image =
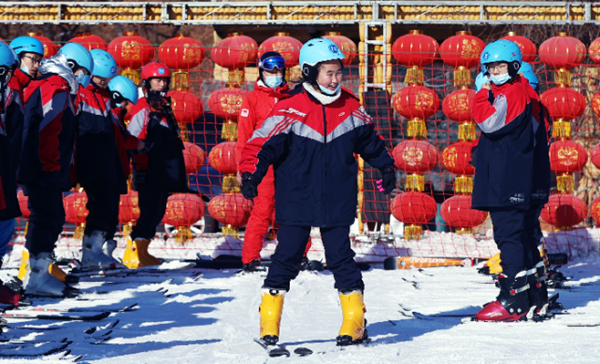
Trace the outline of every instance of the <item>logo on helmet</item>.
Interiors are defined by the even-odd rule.
[[[335,44],[334,46],[333,44],[329,46],[329,50],[333,53],[339,53],[339,49]]]
[[[483,56],[484,60],[487,60],[489,57],[489,52],[485,52]]]
[[[110,72],[112,73],[116,73],[116,67],[111,67]]]
[[[163,69],[162,67],[158,69],[158,73],[162,75],[166,73],[165,72],[164,67]]]

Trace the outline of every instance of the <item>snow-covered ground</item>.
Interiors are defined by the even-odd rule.
[[[366,285],[365,297],[369,333],[373,340],[368,346],[339,349],[334,344],[341,320],[341,309],[331,273],[301,272],[286,297],[281,327],[281,342],[290,348],[305,346],[316,352],[308,357],[268,358],[265,351],[251,340],[259,335],[259,316],[258,309],[264,273],[237,274],[236,270],[201,270],[203,276],[195,281],[189,276],[198,270],[184,272],[175,271],[159,277],[129,278],[128,283],[104,285],[100,282],[84,282],[79,284],[87,301],[46,301],[37,304],[47,307],[75,307],[118,308],[135,303],[139,303],[139,309],[133,312],[117,313],[99,322],[75,322],[29,321],[28,324],[60,326],[59,330],[28,334],[27,339],[54,340],[66,337],[75,342],[70,347],[74,355],[84,355],[80,362],[101,363],[402,363],[597,363],[600,357],[600,327],[568,327],[567,324],[600,324],[600,262],[595,256],[581,258],[560,269],[564,274],[573,276],[572,289],[556,291],[569,313],[543,323],[526,322],[512,323],[461,323],[460,319],[447,318],[428,321],[402,316],[401,307],[426,314],[475,312],[485,303],[494,299],[497,290],[488,277],[480,275],[471,267],[429,268],[425,270],[385,271],[377,264],[363,274]],[[100,345],[90,345],[92,339],[82,331],[92,326],[106,326],[119,320],[111,335],[112,339]],[[65,363],[55,357],[33,360],[3,360],[12,363]],[[0,338],[19,337],[24,333],[8,330]],[[2,269],[0,279],[17,271]],[[93,294],[93,290],[110,290],[111,294]],[[9,325],[23,324],[27,321],[9,320]],[[165,287],[170,297],[155,290]]]

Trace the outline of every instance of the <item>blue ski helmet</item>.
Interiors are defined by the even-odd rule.
[[[115,77],[117,74],[117,65],[115,60],[111,54],[106,51],[99,49],[92,49],[90,52],[94,62],[94,65],[92,75],[100,77],[109,79]]]
[[[0,42],[0,88],[4,88],[7,84],[6,80],[8,74],[14,66],[18,64],[18,56],[14,53],[13,49],[4,43]]]
[[[539,81],[532,67],[529,63],[523,61],[519,72],[522,73],[525,78],[527,78],[531,86],[535,89],[537,89],[537,88]]]
[[[109,81],[108,86],[109,93],[111,98],[114,102],[117,107],[121,107],[122,100],[127,100],[132,103],[136,104],[138,100],[138,92],[137,87],[133,81],[128,78],[124,76],[117,76]]]
[[[515,43],[509,40],[502,39],[491,43],[486,46],[481,54],[480,61],[483,70],[488,73],[485,67],[486,64],[496,62],[505,62],[509,65],[508,69],[511,76],[515,76],[519,70],[522,62],[522,55],[519,46]]]
[[[303,76],[309,82],[316,85],[316,80],[318,73],[318,65],[319,63],[331,60],[341,60],[345,58],[344,54],[334,42],[328,39],[322,38],[316,38],[309,41],[303,45],[300,51],[299,61]]]
[[[69,63],[69,67],[74,71],[75,71],[80,67],[84,68],[92,74],[94,69],[94,62],[92,57],[89,51],[82,45],[77,43],[72,42],[66,44],[59,49],[58,53],[64,54]]]
[[[475,82],[475,88],[477,92],[481,90],[481,86],[485,83],[490,82],[488,76],[486,76],[484,71],[481,71],[477,76]]]
[[[43,57],[45,53],[44,48],[42,42],[37,39],[33,37],[27,36],[21,36],[14,39],[10,44],[10,45],[14,50],[17,55],[19,55],[22,53],[35,53],[40,55]]]

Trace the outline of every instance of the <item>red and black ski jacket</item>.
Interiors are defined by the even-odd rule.
[[[19,183],[39,183],[43,173],[53,173],[57,175],[54,184],[65,190],[69,190],[71,186],[69,172],[73,155],[77,125],[68,82],[56,74],[46,74],[37,79],[33,80],[25,90],[24,95],[26,104],[25,109],[22,156],[18,174]]]
[[[77,180],[84,188],[89,184],[104,184],[108,183],[126,189],[126,180],[113,131],[113,117],[110,107],[109,94],[104,90],[100,89],[93,85],[89,85],[86,90],[80,86],[75,103],[78,125],[75,153],[75,164],[77,171]]]
[[[291,97],[278,102],[261,128],[257,129],[242,151],[239,167],[240,173],[250,172],[259,182],[266,175],[269,166],[273,165],[275,176],[276,219],[279,224],[324,227],[349,226],[355,221],[357,204],[357,178],[358,164],[354,154],[359,154],[371,165],[380,169],[393,164],[394,160],[385,146],[384,141],[374,129],[372,119],[368,116],[356,97],[344,90],[338,99],[327,105],[320,103],[302,87],[295,87]]]
[[[500,86],[492,85],[492,90],[482,89],[474,96],[473,117],[482,132],[480,136],[477,148],[476,169],[472,201],[472,208],[480,210],[509,207],[528,210],[532,203],[532,195],[534,174],[534,141],[535,131],[539,125],[539,121],[534,118],[532,111],[532,103],[526,86],[521,80],[521,76],[517,75],[513,80]]]
[[[19,206],[17,198],[17,188],[16,173],[20,156],[21,146],[21,137],[23,121],[23,111],[18,90],[12,89],[9,82],[2,96],[3,103],[0,114],[0,187],[2,198],[0,204],[0,220],[6,220],[21,216],[21,212]]]
[[[178,192],[185,193],[189,192],[181,139],[169,124],[162,110],[155,109],[149,106],[146,98],[140,98],[131,113],[132,117],[127,130],[134,136],[153,145],[148,153],[133,155],[134,167],[134,174],[140,171],[146,174],[144,186],[136,185],[136,189],[156,190],[174,193]]]

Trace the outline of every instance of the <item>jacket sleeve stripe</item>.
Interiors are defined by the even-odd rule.
[[[128,126],[128,130],[130,134],[136,137],[144,139],[140,136],[145,127],[145,122],[148,116],[148,109],[144,108],[134,115],[131,120]]]
[[[482,131],[486,133],[492,133],[501,129],[507,124],[506,121],[508,107],[507,106],[507,100],[505,95],[501,94],[495,99],[491,109],[495,111],[483,121],[478,124]]]

